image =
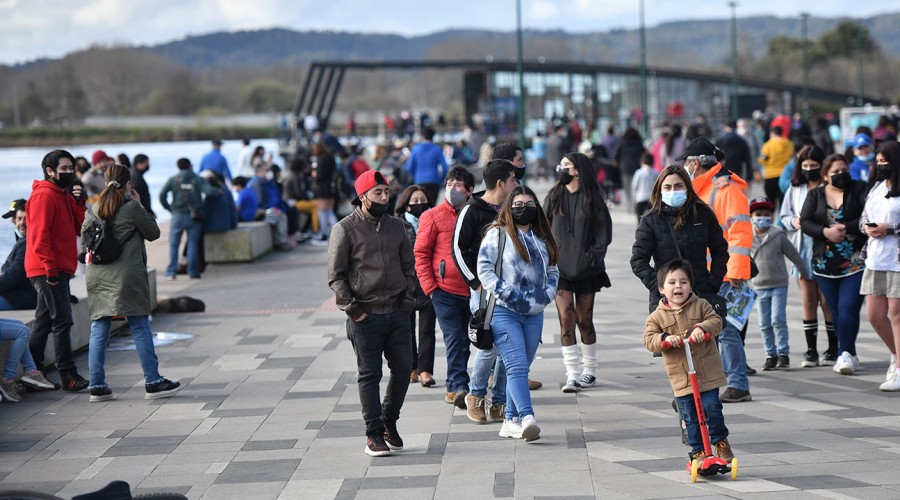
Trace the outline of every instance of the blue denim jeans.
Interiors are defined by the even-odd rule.
[[[757,289],[757,308],[759,319],[759,324],[766,356],[774,357],[778,355],[789,355],[789,336],[786,315],[787,295],[788,290],[787,286],[767,289]]]
[[[839,354],[846,351],[852,355],[856,355],[855,344],[860,324],[860,312],[864,297],[859,294],[863,272],[858,272],[852,275],[839,278],[829,278],[816,276],[816,281],[827,303],[830,310],[838,339],[838,346]]]
[[[447,392],[469,391],[469,376],[467,372],[468,361],[470,353],[468,335],[468,325],[471,314],[468,303],[468,298],[450,294],[438,288],[432,294],[432,302],[438,322],[442,331],[446,350],[447,364]]]
[[[522,418],[528,415],[534,415],[528,382],[528,374],[540,342],[543,325],[543,314],[529,315],[520,314],[498,305],[495,309],[491,324],[493,332],[495,345],[498,349],[506,369],[507,381],[506,420],[516,417]]]
[[[722,330],[718,337],[720,354],[727,379],[728,386],[737,389],[745,391],[749,391],[749,382],[746,372],[747,363],[743,344],[740,335],[740,330],[736,328],[726,321]]]
[[[34,362],[28,347],[31,330],[24,323],[18,320],[6,319],[0,318],[0,340],[5,341],[12,341],[9,350],[3,374],[3,377],[7,379],[14,379],[17,373],[18,366],[21,361],[24,371],[33,371],[37,369]]]
[[[476,396],[484,398],[487,394],[487,388],[491,371],[495,372],[491,388],[491,404],[497,406],[505,403],[507,399],[506,394],[507,379],[505,367],[496,345],[489,350],[476,350],[471,379],[471,393]],[[474,312],[479,307],[480,293],[473,290],[469,303],[470,310]]]
[[[161,381],[162,377],[158,371],[158,359],[156,355],[149,323],[149,315],[128,316],[127,320],[133,337],[137,353],[145,379],[145,384],[152,384]],[[105,370],[105,361],[111,326],[111,317],[104,317],[92,321],[89,343],[89,359],[90,389],[107,386]]]
[[[187,258],[188,262],[187,271],[189,276],[194,277],[200,277],[199,266],[199,243],[202,232],[202,226],[200,222],[192,220],[189,214],[172,214],[170,222],[169,249],[169,264],[166,270],[165,276],[175,276],[177,272],[179,256],[179,250],[182,234],[187,230]]]
[[[711,445],[716,443],[728,437],[729,431],[725,425],[722,410],[722,404],[719,399],[719,389],[712,389],[701,393],[701,398],[706,418]],[[685,422],[688,435],[688,442],[692,449],[691,454],[704,449],[700,427],[692,393],[687,395],[678,397],[682,420]]]

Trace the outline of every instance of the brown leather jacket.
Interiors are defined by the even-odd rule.
[[[700,393],[724,386],[727,382],[719,354],[714,339],[722,330],[722,320],[707,301],[693,293],[681,308],[673,309],[661,299],[659,306],[647,319],[643,341],[646,348],[652,352],[662,352],[666,367],[667,374],[675,396],[683,396],[691,394],[692,390],[689,382],[687,360],[683,346],[663,351],[661,345],[663,332],[683,338],[689,337],[695,326],[713,335],[711,340],[691,346],[691,352],[700,387]]]
[[[328,284],[335,293],[337,306],[346,313],[350,319],[356,321],[364,314],[385,314],[400,310],[411,312],[415,305],[414,294],[418,283],[415,270],[413,250],[401,220],[386,214],[377,220],[366,217],[359,207],[354,212],[339,222],[331,232],[328,254]]]

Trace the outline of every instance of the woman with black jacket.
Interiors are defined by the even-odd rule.
[[[861,369],[856,353],[855,344],[860,322],[860,311],[863,300],[860,290],[865,265],[861,251],[867,239],[866,235],[860,232],[859,221],[866,199],[866,183],[851,180],[847,159],[842,154],[833,154],[825,158],[822,165],[822,177],[825,184],[809,191],[800,214],[802,232],[813,238],[813,274],[830,310],[838,339],[838,350],[840,354],[833,368],[836,373],[850,375]]]
[[[649,201],[652,207],[644,214],[636,231],[631,260],[632,271],[642,282],[649,292],[649,308],[651,312],[656,309],[661,297],[657,285],[656,268],[676,258],[683,258],[691,263],[694,279],[694,291],[715,306],[718,301],[718,292],[726,272],[728,257],[728,246],[713,210],[700,199],[693,190],[691,179],[683,167],[670,165],[662,171],[653,187]],[[707,252],[711,258],[707,269]],[[655,266],[649,265],[652,257]]]
[[[596,382],[597,357],[596,352],[596,332],[593,322],[594,295],[603,288],[611,287],[605,266],[605,255],[612,238],[612,226],[610,214],[595,177],[591,160],[582,153],[569,153],[564,156],[557,168],[558,180],[545,199],[545,211],[560,250],[558,291],[555,299],[560,321],[562,354],[568,380],[561,390],[566,393],[576,393],[580,388],[593,386]],[[581,334],[581,349],[576,345],[575,332],[576,324]],[[583,369],[579,371],[579,352]]]

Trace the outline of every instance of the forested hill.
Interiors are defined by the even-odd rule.
[[[371,34],[325,31],[293,31],[285,28],[228,33],[224,32],[191,37],[147,48],[194,69],[236,66],[267,66],[279,63],[305,63],[316,60],[377,60],[458,59],[481,58],[489,55],[499,58],[512,56],[516,39],[513,31],[447,30],[427,35],[411,37],[389,34]],[[682,56],[689,62],[702,61],[710,67],[726,63],[730,56],[730,27],[728,19],[669,22],[647,28],[648,58],[652,63],[672,65],[672,57]],[[615,29],[610,31],[586,33],[529,30],[525,32],[526,57],[631,64],[638,60],[638,29]],[[738,20],[740,56],[755,59],[764,55],[772,38],[780,36],[800,38],[800,18],[751,17]],[[888,58],[900,58],[900,12],[860,20],[861,24],[869,30]],[[809,38],[813,39],[836,26],[842,19],[811,17],[808,22]]]

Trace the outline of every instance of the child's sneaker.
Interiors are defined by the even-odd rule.
[[[704,450],[699,450],[699,451],[691,453],[689,453],[689,457],[691,461],[692,461],[696,460],[702,464],[702,463],[707,457],[707,456]]]
[[[719,458],[728,462],[730,462],[734,457],[734,456],[727,438],[726,438],[714,444],[715,451],[715,455]]]
[[[821,362],[821,366],[832,366],[836,364],[837,360],[837,356],[836,351],[832,350],[827,350],[822,357]]]
[[[518,418],[512,418],[514,419],[504,421],[499,432],[499,436],[504,438],[522,439],[522,427],[520,423]]]
[[[819,359],[818,352],[814,349],[808,349],[804,355],[804,359],[801,363],[801,367],[807,368],[808,367],[814,367],[819,366]]]
[[[174,396],[181,388],[180,382],[174,382],[164,378],[159,382],[152,384],[145,384],[145,399],[150,400]]]

